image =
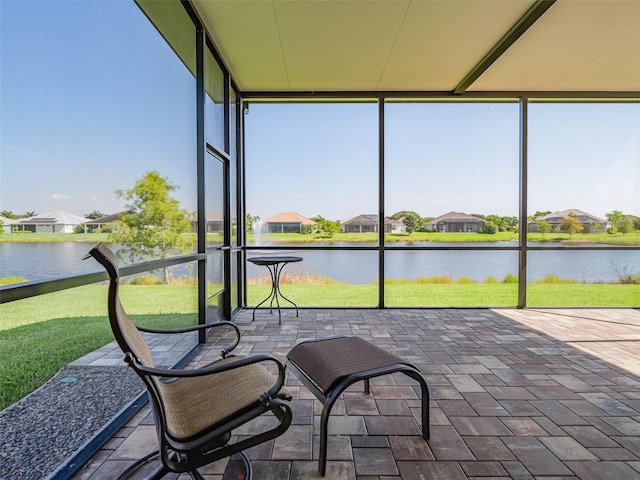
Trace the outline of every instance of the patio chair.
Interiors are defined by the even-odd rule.
[[[115,256],[107,246],[99,244],[88,253],[106,269],[110,278],[108,293],[108,311],[110,324],[116,341],[124,353],[124,360],[143,381],[148,392],[157,431],[158,450],[132,465],[120,478],[126,477],[157,454],[162,462],[148,478],[158,479],[170,472],[189,472],[194,479],[203,479],[197,468],[237,453],[245,465],[245,479],[251,479],[251,465],[243,450],[267,441],[284,433],[291,423],[290,395],[280,392],[284,382],[285,369],[282,363],[270,355],[236,356],[229,353],[239,344],[240,331],[233,323],[225,321],[176,329],[160,330],[136,326],[125,312],[118,295],[119,271]],[[147,343],[141,332],[176,334],[225,326],[235,332],[234,343],[221,351],[221,359],[202,368],[192,369],[168,369],[155,366]],[[230,444],[233,430],[270,411],[277,418],[276,426]],[[269,362],[278,375],[269,373],[265,367]]]

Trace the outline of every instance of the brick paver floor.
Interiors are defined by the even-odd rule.
[[[345,480],[492,479],[640,479],[640,311],[632,309],[518,310],[445,309],[413,310],[315,310],[283,311],[282,325],[278,325],[277,316],[259,312],[255,322],[251,322],[251,310],[244,311],[235,319],[244,335],[236,353],[270,352],[283,360],[293,345],[304,339],[345,334],[359,336],[415,364],[425,376],[430,389],[431,440],[426,444],[419,435],[420,404],[418,384],[402,374],[373,378],[371,395],[366,396],[356,384],[336,403],[330,420],[327,479]],[[293,396],[294,423],[284,435],[249,451],[255,479],[296,480],[318,477],[317,469],[320,404],[293,375],[288,375],[286,388]],[[80,479],[113,479],[135,459],[153,450],[155,439],[153,423],[146,408],[113,438],[75,478]],[[207,479],[232,480],[243,477],[237,461],[223,461],[201,470]],[[207,345],[192,363],[199,366],[215,358],[216,348]],[[240,428],[236,435],[247,435],[260,424]]]

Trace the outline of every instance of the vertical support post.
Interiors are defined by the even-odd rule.
[[[378,119],[379,123],[378,127],[379,143],[378,141],[379,155],[379,194],[378,203],[379,221],[378,226],[379,232],[378,239],[378,262],[379,266],[378,273],[379,284],[378,293],[379,297],[378,308],[385,308],[385,267],[384,263],[385,259],[385,190],[384,192],[385,180],[384,170],[385,164],[385,148],[384,125],[384,109],[385,105],[384,98],[379,98],[378,105]]]
[[[196,141],[197,145],[197,226],[198,230],[197,239],[197,250],[199,254],[206,253],[206,216],[205,193],[206,184],[205,173],[205,112],[204,67],[205,34],[202,25],[196,25],[196,109],[197,123],[196,127],[197,137]],[[198,261],[198,324],[206,324],[206,258]],[[200,330],[198,334],[198,343],[206,343],[206,332]]]
[[[230,181],[230,159],[223,159],[223,191],[224,204],[223,207],[224,234],[223,245],[223,270],[224,274],[223,283],[223,320],[231,320],[231,248],[231,231],[232,227],[231,218],[231,203],[230,194],[231,190]],[[223,94],[224,102],[224,149],[231,157],[230,144],[230,80],[229,74],[225,69],[224,74],[224,90]]]
[[[241,307],[247,307],[247,263],[246,265],[247,257],[246,253],[247,241],[247,219],[245,180],[246,176],[245,165],[245,115],[248,114],[248,103],[243,99],[239,97],[239,108],[237,116],[238,138],[237,136],[238,152],[238,186],[239,216],[237,224],[239,241],[242,248],[240,255],[239,262],[241,270],[239,273],[238,283]]]
[[[527,233],[528,227],[527,220],[528,204],[527,206],[528,192],[528,97],[520,97],[520,170],[519,175],[520,179],[519,198],[520,202],[519,215],[519,264],[518,287],[518,308],[525,308],[527,303]]]

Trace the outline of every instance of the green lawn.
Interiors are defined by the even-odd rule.
[[[518,286],[511,283],[481,284],[395,284],[385,285],[385,305],[397,307],[513,307],[517,305]],[[606,306],[627,307],[636,307],[640,305],[640,285],[604,284],[534,284],[527,286],[527,306],[585,306],[602,307]],[[281,285],[282,292],[299,306],[304,307],[377,307],[378,286],[373,284],[357,285],[344,284],[326,285],[288,285]],[[249,284],[248,289],[248,305],[256,305],[269,294],[269,286]],[[282,302],[282,306],[291,306],[286,302]]]
[[[454,233],[415,232],[410,235],[406,234],[385,234],[385,242],[456,242],[460,243],[497,242],[513,242],[516,247],[519,238],[517,233],[509,232],[499,232],[495,234]],[[640,245],[640,232],[634,232],[623,235],[617,234],[610,235],[605,233],[581,234],[550,233],[546,234],[536,233],[528,233],[528,241],[538,243],[561,242],[569,245],[587,243],[632,246]],[[261,244],[270,243],[300,243],[333,242],[378,243],[378,233],[338,233],[331,236],[320,234],[304,234],[286,233],[284,234],[259,234],[258,239]],[[255,243],[255,238],[254,234],[249,234],[247,239],[248,243]]]
[[[5,408],[43,384],[68,363],[96,349],[112,340],[106,313],[107,288],[105,284],[85,286],[0,305],[0,409]],[[515,306],[517,302],[517,284],[510,283],[476,284],[419,284],[394,282],[385,286],[385,306],[406,307],[502,307]],[[135,321],[141,324],[168,327],[192,324],[196,323],[197,287],[186,285],[123,285],[121,291],[122,303]],[[640,286],[613,284],[535,284],[528,285],[528,306],[603,306],[636,307],[640,305]],[[377,284],[356,285],[335,283],[337,284],[286,284],[281,286],[283,293],[302,307],[377,307]],[[250,306],[255,305],[267,296],[271,285],[260,283],[248,285],[248,301]]]
[[[519,237],[517,233],[509,232],[499,232],[495,234],[414,232],[410,235],[406,234],[385,234],[385,242],[455,242],[466,243],[509,241],[516,245]],[[561,242],[569,245],[587,243],[632,246],[640,246],[640,232],[636,231],[624,235],[619,233],[611,235],[606,233],[567,234],[563,233],[528,233],[528,241],[538,243]],[[373,233],[338,233],[331,236],[323,234],[306,234],[287,233],[283,234],[259,234],[259,243],[305,243],[328,242],[377,243],[379,234]],[[107,242],[108,234],[91,233],[87,234],[41,233],[5,233],[0,235],[0,242]],[[248,243],[255,243],[255,235],[248,234],[247,239]],[[216,234],[210,234],[212,241]]]
[[[90,233],[86,234],[64,233],[4,233],[0,235],[0,243],[5,242],[17,242],[34,243],[41,242],[46,243],[69,242],[93,242],[98,243],[107,241],[108,237],[108,233]]]
[[[0,409],[5,408],[34,390],[46,382],[68,363],[112,341],[113,337],[107,320],[107,285],[90,285],[0,305]],[[121,296],[123,304],[135,322],[143,325],[164,328],[196,324],[196,286],[123,286]]]

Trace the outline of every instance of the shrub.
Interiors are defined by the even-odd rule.
[[[625,274],[620,276],[619,281],[620,284],[640,285],[640,275]]]
[[[123,283],[131,285],[159,285],[163,283],[162,279],[153,275],[143,275],[124,281]]]
[[[457,285],[458,284],[472,284],[476,283],[474,280],[468,277],[461,277],[456,280]]]
[[[495,234],[498,230],[498,228],[495,223],[491,222],[492,221],[487,221],[484,225],[480,231],[480,233],[487,234]]]
[[[514,275],[510,273],[508,274],[507,274],[503,280],[503,283],[511,284],[514,283],[518,283],[518,278]]]
[[[556,275],[550,274],[544,277],[544,278],[536,280],[535,283],[552,284],[574,284],[579,283],[575,280],[570,278],[564,278]]]
[[[488,284],[497,284],[498,282],[498,280],[493,277],[489,277],[483,281],[485,282],[483,283]]]

